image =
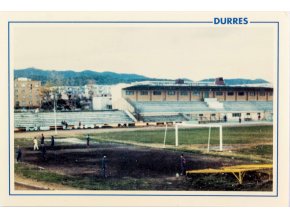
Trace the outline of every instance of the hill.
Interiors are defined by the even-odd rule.
[[[160,79],[152,78],[136,74],[119,73],[107,71],[103,72],[99,72],[87,70],[79,72],[74,71],[70,70],[62,71],[48,70],[44,70],[33,68],[29,68],[23,69],[14,70],[14,79],[21,77],[25,77],[33,80],[37,80],[42,82],[42,84],[46,84],[48,82],[53,85],[64,86],[80,86],[85,85],[89,83],[94,83],[102,85],[112,85],[120,83],[127,83],[147,81],[174,81],[167,79]],[[269,83],[265,80],[261,79],[250,80],[250,79],[235,78],[237,79],[224,79],[226,85],[235,85],[258,84],[262,84]],[[214,82],[215,80],[214,78],[210,78],[199,81],[202,82]],[[191,82],[188,78],[182,78],[186,81]]]
[[[102,85],[111,85],[121,83],[127,83],[145,81],[153,81],[158,79],[151,78],[136,74],[130,74],[110,72],[109,71],[103,72],[99,72],[87,70],[79,72],[69,70],[65,71],[56,71],[44,70],[31,68],[24,69],[14,70],[14,79],[21,77],[29,78],[33,80],[37,80],[42,82],[42,84],[49,82],[54,85],[68,86],[72,86],[85,85],[89,83],[94,83]]]

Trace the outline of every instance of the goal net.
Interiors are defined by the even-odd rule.
[[[192,134],[191,138],[197,137],[201,137],[200,135],[196,134],[195,135],[195,130],[203,128],[207,129],[209,131],[201,131],[203,132],[202,136],[203,138],[207,138],[207,150],[209,153],[210,149],[211,140],[213,129],[215,129],[215,134],[216,132],[216,128],[218,131],[218,136],[215,136],[215,142],[217,138],[219,146],[218,149],[219,151],[223,151],[223,128],[221,124],[202,124],[182,123],[178,123],[176,124],[175,125],[175,146],[179,146],[180,142],[180,131],[188,130],[191,132],[187,131],[185,134]],[[165,130],[165,138],[166,136],[166,128]],[[165,144],[165,139],[164,141],[164,146]],[[184,133],[182,134],[184,137]],[[190,138],[189,136],[186,137]]]

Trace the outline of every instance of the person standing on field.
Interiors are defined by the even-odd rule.
[[[43,134],[42,133],[41,140],[41,146],[44,146],[44,143],[45,139]]]
[[[90,137],[88,133],[86,140],[87,138],[87,146],[91,145],[90,144]]]
[[[54,138],[54,136],[51,136],[51,147],[53,147],[55,143]]]
[[[102,159],[102,164],[101,162],[102,166],[102,173],[104,178],[108,177],[107,176],[106,172],[107,168],[107,159],[105,154]]]
[[[183,155],[184,154],[181,154],[180,159],[180,169],[181,173],[179,174],[183,175],[186,175],[186,160]]]
[[[36,138],[35,136],[33,142],[34,146],[34,150],[39,150],[38,143],[37,139]]]
[[[17,162],[20,162],[22,158],[22,152],[19,145],[18,144],[18,148],[16,154],[17,152]]]

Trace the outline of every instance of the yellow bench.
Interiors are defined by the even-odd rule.
[[[268,173],[270,176],[272,173],[273,165],[271,164],[256,164],[254,165],[241,165],[229,166],[216,169],[214,169],[208,168],[210,169],[192,170],[186,171],[186,175],[191,174],[211,174],[228,173],[232,173],[238,181],[240,185],[241,184],[243,183],[243,179],[246,173],[246,172],[255,171],[260,171]]]

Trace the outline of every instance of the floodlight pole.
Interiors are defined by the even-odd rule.
[[[176,124],[175,127],[175,144],[177,148],[178,145],[178,124]]]
[[[56,105],[55,92],[54,95],[54,114],[55,128],[55,133],[57,136],[57,131],[56,118]]]
[[[222,129],[222,125],[220,125],[220,132],[219,130],[220,136],[220,146],[219,150],[222,151],[223,151],[223,136]]]
[[[210,146],[210,141],[211,131],[211,127],[210,125],[209,130],[208,143],[207,152],[209,152]]]

